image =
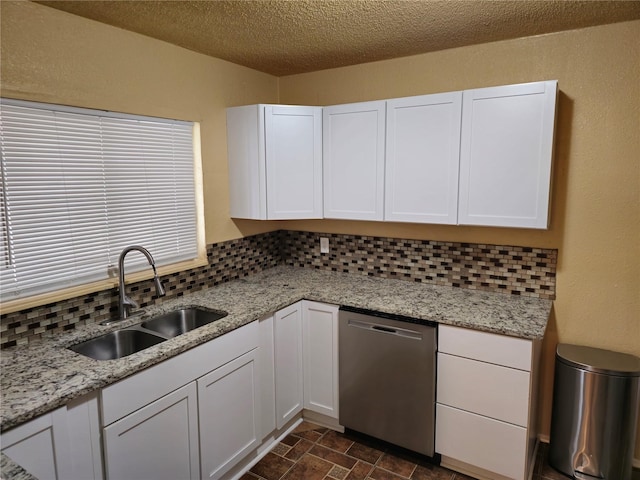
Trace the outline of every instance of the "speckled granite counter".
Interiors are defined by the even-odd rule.
[[[0,454],[0,479],[5,480],[38,480],[37,478],[27,472],[21,467],[4,454]]]
[[[0,479],[5,480],[38,480],[37,478],[27,472],[21,467],[4,454],[0,454]]]
[[[5,430],[62,405],[70,400],[107,385],[302,299],[363,308],[529,339],[541,339],[544,335],[552,301],[400,281],[290,267],[277,267],[249,277],[185,296],[171,299],[146,309],[143,314],[111,326],[90,325],[73,332],[46,337],[25,347],[16,347],[0,352],[2,372],[1,387],[1,429]],[[70,351],[66,347],[113,330],[136,324],[152,316],[185,306],[197,306],[229,312],[226,318],[121,359],[108,361],[96,361]]]

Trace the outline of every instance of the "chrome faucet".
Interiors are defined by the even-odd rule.
[[[157,296],[164,296],[165,292],[164,288],[157,274],[154,259],[148,250],[140,246],[133,245],[124,248],[120,255],[118,267],[119,273],[119,319],[121,320],[127,318],[130,308],[136,308],[140,307],[137,303],[125,294],[125,282],[124,263],[125,257],[131,250],[136,250],[144,254],[153,270],[155,287]]]

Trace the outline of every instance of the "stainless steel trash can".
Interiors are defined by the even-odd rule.
[[[563,473],[579,479],[603,478],[609,480],[631,480],[635,437],[640,397],[640,359],[632,355],[576,345],[559,344],[557,348],[549,454],[549,464]]]

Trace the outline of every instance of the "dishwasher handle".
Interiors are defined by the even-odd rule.
[[[375,330],[377,330],[389,333],[397,333],[397,330],[389,327],[377,325],[373,325],[371,328]]]
[[[349,319],[348,322],[348,326],[385,334],[389,334],[403,337],[418,340],[422,340],[422,336],[421,332],[408,329],[392,327],[385,325]]]

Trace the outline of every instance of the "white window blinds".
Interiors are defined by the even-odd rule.
[[[194,180],[193,123],[1,99],[0,104],[1,180],[0,205],[0,292],[3,302],[108,278],[108,268],[116,265],[121,250],[128,245],[142,245],[151,252],[158,266],[196,258],[197,252],[196,206]],[[146,258],[131,254],[127,259],[127,271],[146,268]]]

